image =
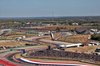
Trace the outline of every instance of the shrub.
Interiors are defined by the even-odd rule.
[[[96,35],[98,34],[93,34],[95,35],[91,35],[91,39],[94,40],[100,40],[100,34]]]

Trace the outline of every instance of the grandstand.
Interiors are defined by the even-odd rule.
[[[91,61],[91,60],[95,62],[100,62],[100,56],[98,55],[89,54],[83,53],[71,52],[67,51],[63,51],[51,50],[42,50],[38,51],[32,52],[28,54],[28,57],[37,57],[38,55],[38,58],[51,59],[52,58],[56,60],[61,59],[59,60],[64,60],[70,58],[71,59],[84,60]]]

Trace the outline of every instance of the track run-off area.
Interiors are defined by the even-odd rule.
[[[34,51],[40,50],[47,49],[47,46],[46,45],[54,45],[53,46],[57,45],[62,44],[58,42],[58,43],[54,41],[52,42],[51,42],[48,40],[47,42],[45,38],[49,37],[47,35],[46,37],[34,37],[26,38],[22,41],[29,41],[37,43],[39,45],[32,46],[28,46],[16,48],[11,49],[13,50],[10,49],[0,50],[0,65],[3,66],[3,65],[6,66],[95,66],[90,64],[80,62],[70,61],[64,61],[60,60],[60,61],[53,60],[51,61],[43,59],[45,60],[43,60],[27,58],[24,56],[22,56],[26,54],[21,53],[23,52],[18,50],[21,49],[25,49],[26,52],[31,51],[31,50]],[[42,43],[43,45],[41,45]],[[47,44],[45,45],[43,44]]]

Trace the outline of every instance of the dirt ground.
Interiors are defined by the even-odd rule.
[[[25,32],[21,32],[11,31],[12,32],[8,34],[8,35],[0,37],[0,46],[23,46],[27,43],[28,44],[37,44],[33,42],[21,41],[16,41],[15,39],[19,37],[25,36]]]
[[[3,31],[0,31],[0,35],[2,32]]]
[[[34,51],[39,50],[47,49],[47,45],[36,45],[34,46],[28,46],[20,47],[20,50],[21,49],[25,49],[26,52],[31,51],[32,51],[36,50]],[[19,48],[15,48],[18,49],[19,49]]]
[[[62,37],[57,40],[58,41],[69,42],[74,43],[72,42],[77,43],[85,43],[83,42],[90,43],[91,42],[90,37],[91,39],[91,35],[90,34],[86,35],[82,35],[78,34],[77,35],[66,37]],[[54,38],[56,39],[56,38],[60,37],[59,34],[54,34]],[[47,40],[51,40],[51,37],[47,37],[49,38],[44,38]],[[92,39],[92,41],[93,41],[93,40]]]
[[[95,52],[96,48],[100,48],[100,45],[96,45],[94,46],[90,46],[78,47],[71,48],[67,48],[65,51],[78,52],[83,52],[88,53]]]
[[[77,28],[82,27],[81,25],[57,25],[53,26],[55,25],[51,26],[53,25],[49,26],[39,27],[31,27],[31,28],[44,29],[52,30],[56,30],[57,27],[63,27],[64,29],[68,29],[69,30]],[[86,27],[88,26],[83,26]]]
[[[21,32],[11,31],[12,32],[8,35],[25,35],[25,32]]]
[[[73,42],[80,43],[84,43],[85,42],[90,43],[89,39],[91,38],[91,35],[75,35],[75,36],[63,37],[58,40],[62,41]]]

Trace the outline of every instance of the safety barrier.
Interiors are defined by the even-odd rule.
[[[24,55],[25,52],[25,49],[10,49],[10,51],[22,51]]]
[[[44,65],[53,66],[87,66],[89,65],[75,63],[64,63],[58,62],[60,63],[56,62],[45,62],[33,60],[30,60],[22,58],[17,58],[19,59],[14,58],[15,60],[19,62],[31,64],[40,65],[41,66],[42,65],[46,66]]]

